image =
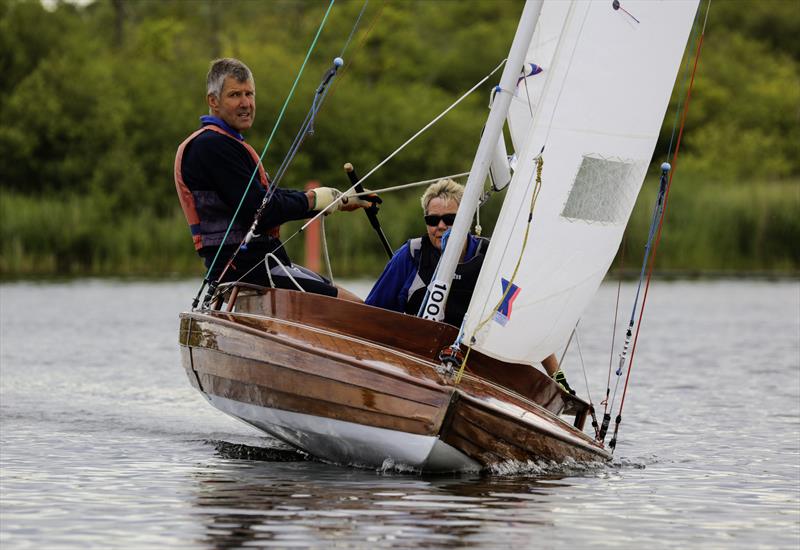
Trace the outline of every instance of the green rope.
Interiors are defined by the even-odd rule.
[[[306,55],[293,84],[280,112],[270,135],[247,185],[237,208],[226,231],[225,235],[205,276],[205,280],[207,280],[218,258],[224,244],[243,203],[249,189],[258,171],[259,165],[263,165],[263,159],[271,144],[272,140],[275,135],[304,70],[324,27],[335,0],[330,0],[329,5]]]

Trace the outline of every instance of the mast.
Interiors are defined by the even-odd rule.
[[[422,310],[422,316],[427,319],[441,321],[444,317],[445,305],[456,269],[470,228],[472,218],[477,208],[491,161],[505,122],[518,76],[523,65],[528,48],[542,8],[543,0],[527,0],[522,13],[501,78],[500,85],[501,92],[495,95],[487,122],[475,156],[455,222],[443,254],[439,262],[435,278],[430,284]]]

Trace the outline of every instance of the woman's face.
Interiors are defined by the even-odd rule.
[[[447,200],[438,197],[431,200],[425,213],[426,216],[434,216],[455,215],[459,205],[456,201],[451,199]],[[428,237],[435,248],[441,250],[441,237],[450,226],[443,219],[438,218],[436,225],[431,226],[426,223]]]

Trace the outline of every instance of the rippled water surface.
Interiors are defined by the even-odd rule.
[[[615,458],[611,465],[510,465],[494,475],[463,474],[435,477],[350,469],[312,461],[211,408],[185,379],[177,351],[177,315],[196,293],[196,283],[126,283],[84,281],[54,284],[4,284],[0,288],[0,544],[4,548],[141,548],[156,547],[217,548],[250,546],[372,548],[382,547],[571,548],[593,547],[638,548],[800,548],[800,284],[794,282],[655,282],[651,288]],[[591,397],[601,400],[607,373],[617,285],[604,285],[580,325],[579,344],[571,346],[564,365],[572,385],[586,396],[581,357],[586,366]],[[622,290],[621,324],[627,322],[634,286],[625,284]],[[363,284],[350,287],[364,295]]]

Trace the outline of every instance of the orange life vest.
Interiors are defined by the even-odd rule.
[[[194,132],[181,143],[177,151],[174,166],[174,179],[181,206],[190,228],[195,249],[199,250],[206,246],[221,246],[227,232],[226,244],[238,244],[244,238],[249,227],[237,221],[232,226],[230,217],[219,218],[219,212],[228,209],[219,196],[212,192],[211,198],[207,197],[202,201],[203,207],[198,209],[196,197],[183,180],[182,171],[182,164],[184,151],[190,142],[205,131],[214,131],[236,141],[245,148],[258,167],[259,181],[265,191],[269,189],[269,181],[265,170],[258,154],[251,145],[237,139],[218,126],[211,124],[203,127]],[[271,237],[279,238],[279,227],[273,227],[268,232]],[[210,219],[212,210],[215,214],[216,219]]]

